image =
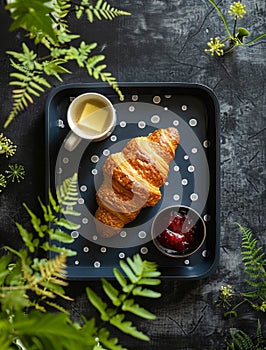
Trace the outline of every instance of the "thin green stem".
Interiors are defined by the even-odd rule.
[[[250,41],[244,44],[241,45],[246,46],[247,46],[256,42],[262,38],[266,36],[266,33],[262,34],[258,36]]]
[[[236,310],[238,307],[247,301],[248,300],[244,299],[243,300],[234,306],[231,310],[232,311]]]
[[[224,55],[228,53],[229,53],[235,49],[235,47],[236,47],[240,44],[235,43],[232,47],[225,51],[224,50]]]
[[[227,38],[223,38],[223,39],[219,41],[222,43],[226,42],[228,40],[232,38],[230,37],[225,37]]]
[[[216,3],[212,0],[208,0],[216,10],[220,16],[224,24],[226,30],[230,38],[232,38],[233,37],[231,33],[227,22],[225,17]]]
[[[237,16],[234,21],[233,34],[234,38],[236,34],[236,32],[237,18]]]

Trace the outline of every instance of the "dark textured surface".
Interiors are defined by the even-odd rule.
[[[266,46],[265,42],[246,48],[241,48],[222,58],[213,58],[203,52],[209,38],[224,32],[221,22],[207,1],[186,0],[149,0],[137,1],[121,0],[112,3],[132,12],[132,17],[117,18],[113,23],[103,22],[88,26],[84,21],[83,25],[73,23],[73,31],[82,30],[85,41],[97,40],[104,50],[110,70],[120,81],[175,82],[181,81],[205,84],[214,90],[219,100],[221,111],[221,238],[220,263],[215,273],[205,280],[191,282],[163,281],[160,287],[163,297],[158,301],[145,303],[158,316],[157,320],[150,322],[139,321],[137,325],[151,336],[151,343],[146,344],[124,337],[123,342],[129,349],[135,349],[140,346],[144,349],[161,349],[164,345],[171,349],[225,349],[225,338],[233,324],[222,317],[222,311],[214,305],[220,285],[231,284],[239,291],[243,285],[243,279],[240,249],[241,238],[235,224],[236,220],[249,227],[265,248],[266,240],[265,213],[266,209],[265,182],[266,178],[265,155],[266,144],[265,109]],[[36,203],[36,195],[44,193],[44,106],[47,93],[15,120],[5,132],[18,146],[18,151],[12,161],[26,164],[27,177],[23,185],[10,187],[0,195],[0,244],[19,245],[19,239],[13,221],[28,222],[21,205],[24,200],[32,206]],[[9,20],[4,12],[2,3],[0,14],[2,39],[0,50],[1,74],[0,85],[1,107],[1,126],[11,107],[11,89],[8,85],[8,74],[10,67],[4,51],[19,48],[22,37],[20,33],[12,34],[8,33]],[[251,0],[246,3],[249,14],[243,22],[251,31],[251,36],[265,32],[266,1],[262,0]],[[73,318],[82,314],[89,316],[93,313],[92,308],[86,300],[84,292],[85,283],[72,282],[69,287],[69,293],[76,297],[76,301],[71,307]],[[254,313],[243,314],[234,325],[255,333],[256,322]],[[92,82],[82,71],[75,69],[72,75],[65,76],[64,82]],[[222,1],[223,9],[228,8],[230,1]],[[100,287],[94,282],[92,286]]]

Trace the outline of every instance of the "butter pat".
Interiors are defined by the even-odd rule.
[[[82,126],[93,131],[97,133],[101,133],[105,130],[108,118],[108,110],[102,104],[101,106],[93,103],[86,103],[79,119],[78,124],[80,126]]]

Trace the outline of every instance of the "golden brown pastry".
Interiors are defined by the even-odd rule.
[[[122,151],[118,153],[110,155],[107,159],[103,167],[104,180],[97,192],[96,197],[98,208],[95,214],[95,219],[97,232],[103,237],[110,237],[119,233],[124,226],[136,218],[142,208],[149,206],[154,206],[161,198],[161,193],[159,188],[164,184],[167,178],[169,170],[169,165],[173,159],[180,139],[179,133],[176,128],[170,127],[166,129],[160,129],[155,131],[146,137],[137,137],[130,140]]]

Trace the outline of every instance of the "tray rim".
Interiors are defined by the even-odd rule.
[[[220,257],[220,237],[221,231],[220,226],[221,222],[220,211],[221,189],[220,149],[220,109],[218,99],[215,93],[211,88],[204,84],[199,83],[181,82],[132,82],[118,82],[119,89],[135,87],[139,88],[143,87],[158,88],[174,88],[187,90],[192,89],[198,90],[204,92],[213,102],[215,122],[215,144],[216,152],[215,157],[216,161],[215,165],[216,173],[215,186],[216,194],[216,211],[215,209],[216,217],[216,243],[215,247],[214,258],[208,269],[199,275],[188,275],[184,276],[170,275],[165,275],[161,274],[160,278],[169,280],[174,279],[182,281],[183,280],[197,280],[209,277],[216,269],[218,265]],[[117,94],[108,83],[98,82],[94,82],[92,83],[66,83],[53,88],[48,95],[45,105],[45,154],[46,172],[45,183],[46,189],[50,187],[50,174],[49,151],[49,123],[49,108],[55,96],[59,93],[65,90],[76,89],[107,89],[115,94]],[[76,271],[92,269],[91,267],[79,266],[67,266],[67,280],[80,281],[99,280],[102,276],[94,276],[86,274],[74,273]],[[113,270],[114,267],[106,267],[107,270]],[[113,279],[113,275],[103,277]]]

